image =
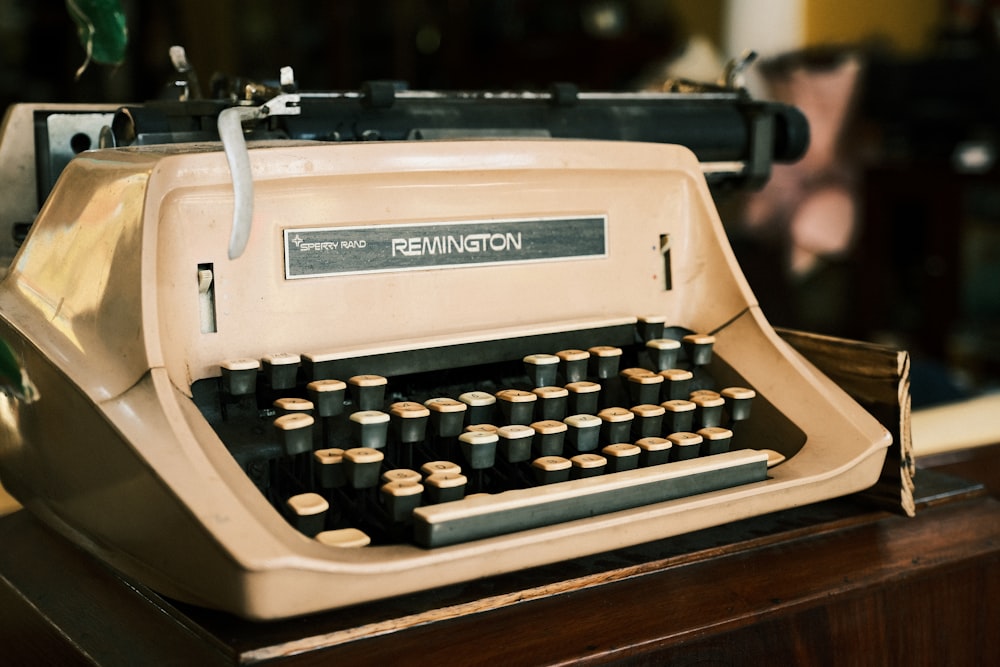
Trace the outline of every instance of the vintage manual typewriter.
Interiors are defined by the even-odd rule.
[[[300,615],[620,548],[861,490],[876,482],[891,438],[883,427],[777,337],[760,311],[729,247],[708,187],[766,179],[771,163],[801,156],[809,133],[798,111],[725,89],[649,94],[587,94],[563,85],[543,93],[429,93],[376,82],[355,93],[299,93],[288,76],[279,89],[245,86],[239,96],[163,101],[113,108],[14,107],[7,116],[5,142],[23,144],[33,165],[20,171],[24,199],[45,199],[37,218],[4,219],[24,239],[0,287],[0,328],[6,381],[0,399],[0,473],[4,484],[29,510],[119,570],[169,597],[261,620]]]

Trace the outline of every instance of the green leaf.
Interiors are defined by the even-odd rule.
[[[128,34],[125,15],[119,0],[66,0],[66,6],[76,26],[80,41],[87,53],[87,59],[78,72],[78,76],[85,69],[91,60],[98,63],[116,65],[123,62],[128,41]]]

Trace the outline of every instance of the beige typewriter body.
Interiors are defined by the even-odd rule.
[[[735,262],[696,158],[682,147],[621,142],[538,140],[334,144],[292,143],[249,148],[255,191],[253,229],[244,255],[232,261],[226,255],[233,205],[232,179],[219,145],[191,145],[85,152],[67,167],[0,288],[0,333],[22,370],[25,390],[0,393],[0,473],[6,487],[29,508],[87,549],[164,595],[260,620],[292,616],[483,577],[640,543],[862,490],[876,481],[891,437],[867,413],[774,335]],[[351,359],[633,323],[647,314],[716,338],[715,355],[726,362],[717,372],[758,391],[750,433],[754,448],[776,450],[787,458],[760,482],[444,547],[393,545],[351,549],[328,546],[297,532],[260,494],[193,403],[190,389],[197,380],[219,376],[221,361],[288,352],[324,359]],[[297,230],[401,228],[412,225],[541,221],[555,225],[575,217],[597,220],[605,240],[603,252],[514,263],[490,262],[442,267],[289,275],[289,257]]]

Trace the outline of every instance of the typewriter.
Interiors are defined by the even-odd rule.
[[[6,377],[0,399],[0,473],[4,484],[29,510],[116,569],[168,597],[263,621],[306,614],[594,554],[863,490],[877,480],[891,438],[883,427],[776,335],[761,312],[728,244],[709,187],[762,182],[773,162],[798,159],[809,133],[799,112],[727,89],[635,94],[589,94],[564,85],[540,93],[424,92],[378,81],[357,91],[306,94],[285,80],[276,88],[246,86],[240,96],[162,101],[108,108],[13,107],[3,141],[24,143],[38,169],[27,169],[25,199],[44,199],[36,219],[5,220],[23,240],[0,287],[0,327]]]

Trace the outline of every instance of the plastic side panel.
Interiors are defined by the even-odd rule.
[[[771,428],[769,423],[750,419],[747,424],[751,440],[743,446],[778,450],[791,458],[773,470],[774,477],[809,484],[817,482],[819,478],[835,477],[875,454],[883,456],[892,439],[888,431],[842,390],[820,373],[778,337],[769,326],[758,308],[753,308],[717,334],[715,351],[733,365],[734,370],[759,393],[780,409],[782,416],[807,435],[800,450],[788,450],[783,443],[780,430]],[[859,489],[851,488],[840,493],[846,493]],[[718,378],[725,383],[731,378]]]
[[[68,166],[32,230],[10,273],[0,288],[9,307],[7,313],[27,337],[51,354],[70,377],[97,401],[118,394],[134,384],[157,359],[149,357],[142,320],[141,271],[141,223],[146,191],[148,165],[124,153],[117,162],[78,158]]]
[[[589,142],[414,142],[410,144],[301,147],[252,151],[256,191],[254,227],[246,254],[234,262],[225,259],[231,212],[230,184],[201,179],[197,188],[181,180],[156,184],[164,192],[158,215],[159,306],[170,375],[179,386],[217,373],[217,364],[224,359],[287,352],[356,355],[390,346],[418,348],[473,338],[503,337],[554,324],[658,314],[694,330],[712,330],[736,315],[752,298],[730,254],[692,155],[679,147]],[[579,216],[607,218],[607,256],[513,264],[355,274],[285,280],[284,230],[393,227],[403,232],[408,224],[510,220],[559,220]],[[198,267],[214,270],[215,333],[202,333],[197,276]],[[669,234],[672,290],[666,290],[666,266],[661,249]]]

